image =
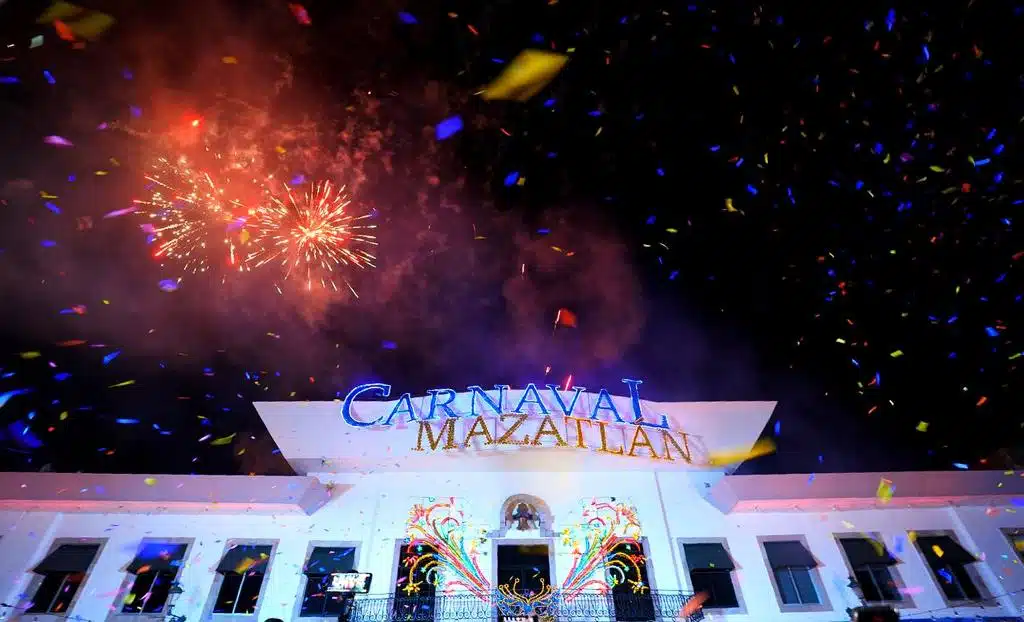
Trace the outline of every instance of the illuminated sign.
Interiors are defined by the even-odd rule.
[[[666,415],[656,416],[652,422],[643,414],[639,388],[643,381],[622,379],[629,392],[629,412],[620,413],[607,389],[600,389],[588,410],[580,397],[587,392],[586,387],[573,387],[571,391],[561,391],[557,385],[545,385],[546,391],[542,391],[533,383],[527,384],[514,408],[504,402],[509,385],[495,385],[496,398],[477,385],[468,386],[469,413],[459,413],[452,407],[458,395],[455,390],[446,388],[428,390],[429,404],[418,412],[413,407],[411,393],[402,394],[386,417],[382,415],[371,421],[359,419],[353,409],[356,399],[366,393],[389,398],[392,386],[380,382],[355,386],[344,399],[341,410],[342,418],[348,425],[361,428],[394,426],[395,422],[417,424],[418,430],[415,451],[427,451],[463,449],[473,446],[483,449],[501,445],[585,449],[613,455],[674,461],[677,457],[691,463],[687,434],[671,428]],[[455,427],[460,418],[464,422],[460,433]]]
[[[331,593],[347,593],[364,594],[369,592],[372,577],[372,573],[347,572],[345,573],[332,573],[330,576],[331,582],[325,591]]]

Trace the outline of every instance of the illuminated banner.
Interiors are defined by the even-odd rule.
[[[491,393],[476,385],[469,386],[466,393],[461,394],[448,387],[428,390],[429,404],[415,410],[410,392],[402,394],[387,415],[382,414],[371,420],[359,418],[354,407],[358,397],[373,395],[385,398],[391,396],[391,385],[379,383],[362,384],[353,388],[342,402],[341,415],[345,423],[356,428],[385,428],[397,424],[416,424],[417,438],[413,450],[418,452],[474,448],[481,449],[503,445],[526,447],[552,447],[591,450],[605,454],[673,461],[678,458],[691,463],[688,435],[680,430],[673,430],[665,414],[650,416],[643,413],[639,390],[642,380],[622,379],[629,392],[629,411],[620,412],[607,389],[601,388],[593,400],[581,400],[586,387],[573,387],[571,391],[561,391],[557,385],[548,384],[543,391],[533,383],[526,385],[515,404],[505,402],[508,385],[495,385]],[[460,394],[468,404],[455,405]],[[463,419],[460,431],[455,424]]]
[[[372,579],[372,573],[347,572],[345,573],[334,573],[330,575],[331,584],[327,587],[326,592],[331,593],[342,593],[365,594],[369,592]]]

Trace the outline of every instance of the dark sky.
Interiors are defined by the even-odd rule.
[[[0,141],[0,396],[18,390],[0,410],[0,465],[8,470],[190,473],[279,472],[287,469],[251,406],[252,400],[329,399],[371,378],[417,393],[435,387],[573,380],[586,387],[617,386],[622,377],[644,378],[644,396],[658,401],[778,399],[779,408],[764,434],[775,437],[779,452],[743,466],[749,472],[978,468],[1011,466],[1020,452],[1022,271],[1020,132],[1024,12],[1011,2],[945,3],[920,12],[870,2],[820,10],[812,3],[694,2],[306,2],[307,25],[283,2],[89,2],[118,21],[95,41],[63,41],[54,24],[34,24],[45,4],[11,0],[0,6],[0,30],[10,44],[0,65]],[[153,193],[144,176],[156,158],[184,155],[224,178],[246,203],[259,195],[247,178],[347,184],[356,209],[378,224],[377,269],[343,271],[360,297],[303,289],[271,268],[238,275],[212,250],[212,271],[195,275],[153,257],[145,211],[111,216]],[[528,102],[485,101],[477,94],[527,47],[570,55],[564,71]],[[227,174],[212,154],[249,154],[248,175]],[[551,330],[559,308],[572,309],[580,325]],[[434,127],[457,116],[464,129],[442,140]],[[160,282],[184,276],[176,292],[161,291]]]

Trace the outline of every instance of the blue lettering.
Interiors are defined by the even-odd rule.
[[[641,403],[639,395],[639,386],[644,381],[629,379],[622,379],[621,381],[629,387],[631,401],[634,414],[634,424],[638,425],[664,429],[670,429],[666,415],[662,414],[660,423],[650,423],[643,421],[643,417]]]
[[[575,409],[578,400],[581,393],[586,391],[586,387],[573,386],[574,395],[568,408],[560,396],[559,387],[558,385],[549,384],[545,386],[551,391],[558,405],[562,410],[565,416],[571,416]]]
[[[617,423],[625,423],[617,411],[613,403],[610,395],[606,389],[602,388],[599,393],[594,406],[590,419],[597,419],[600,410],[610,410],[614,416]],[[603,400],[607,405],[602,405]]]
[[[449,407],[456,400],[456,393],[453,389],[447,388],[442,389],[430,389],[427,393],[431,395],[431,401],[429,413],[425,420],[434,420],[436,409],[441,408],[448,417],[455,418],[460,416]],[[446,395],[447,399],[443,402],[438,402],[438,395]]]
[[[356,397],[361,394],[367,392],[376,392],[382,397],[388,397],[390,394],[391,386],[386,384],[378,383],[369,383],[356,386],[349,392],[344,401],[342,407],[342,415],[345,422],[350,425],[358,427],[368,427],[376,424],[381,420],[379,418],[372,422],[366,422],[360,421],[354,418],[351,412],[352,405]]]
[[[510,388],[509,385],[496,385],[493,387],[498,390],[498,398],[496,402],[491,399],[481,386],[477,385],[468,386],[467,389],[472,392],[471,399],[471,417],[478,416],[475,409],[476,399],[479,396],[484,402],[488,406],[498,415],[503,414],[504,392]]]
[[[401,395],[392,411],[383,425],[387,426],[392,425],[392,422],[395,416],[399,414],[408,413],[409,417],[408,421],[412,422],[416,420],[415,414],[411,402],[411,394],[407,392]]]
[[[522,414],[522,408],[527,403],[533,403],[539,406],[542,414],[547,415],[550,413],[541,399],[535,383],[529,383],[525,388],[519,403],[515,409],[514,412],[518,414]],[[528,399],[532,393],[533,399]]]

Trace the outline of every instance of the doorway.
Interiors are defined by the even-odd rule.
[[[525,542],[497,544],[496,566],[496,578],[497,586],[503,586],[526,601],[550,591],[552,587],[551,572],[551,547],[549,543]],[[518,622],[522,620],[534,620],[532,612],[524,609],[521,614],[510,617],[499,615],[498,622]]]

